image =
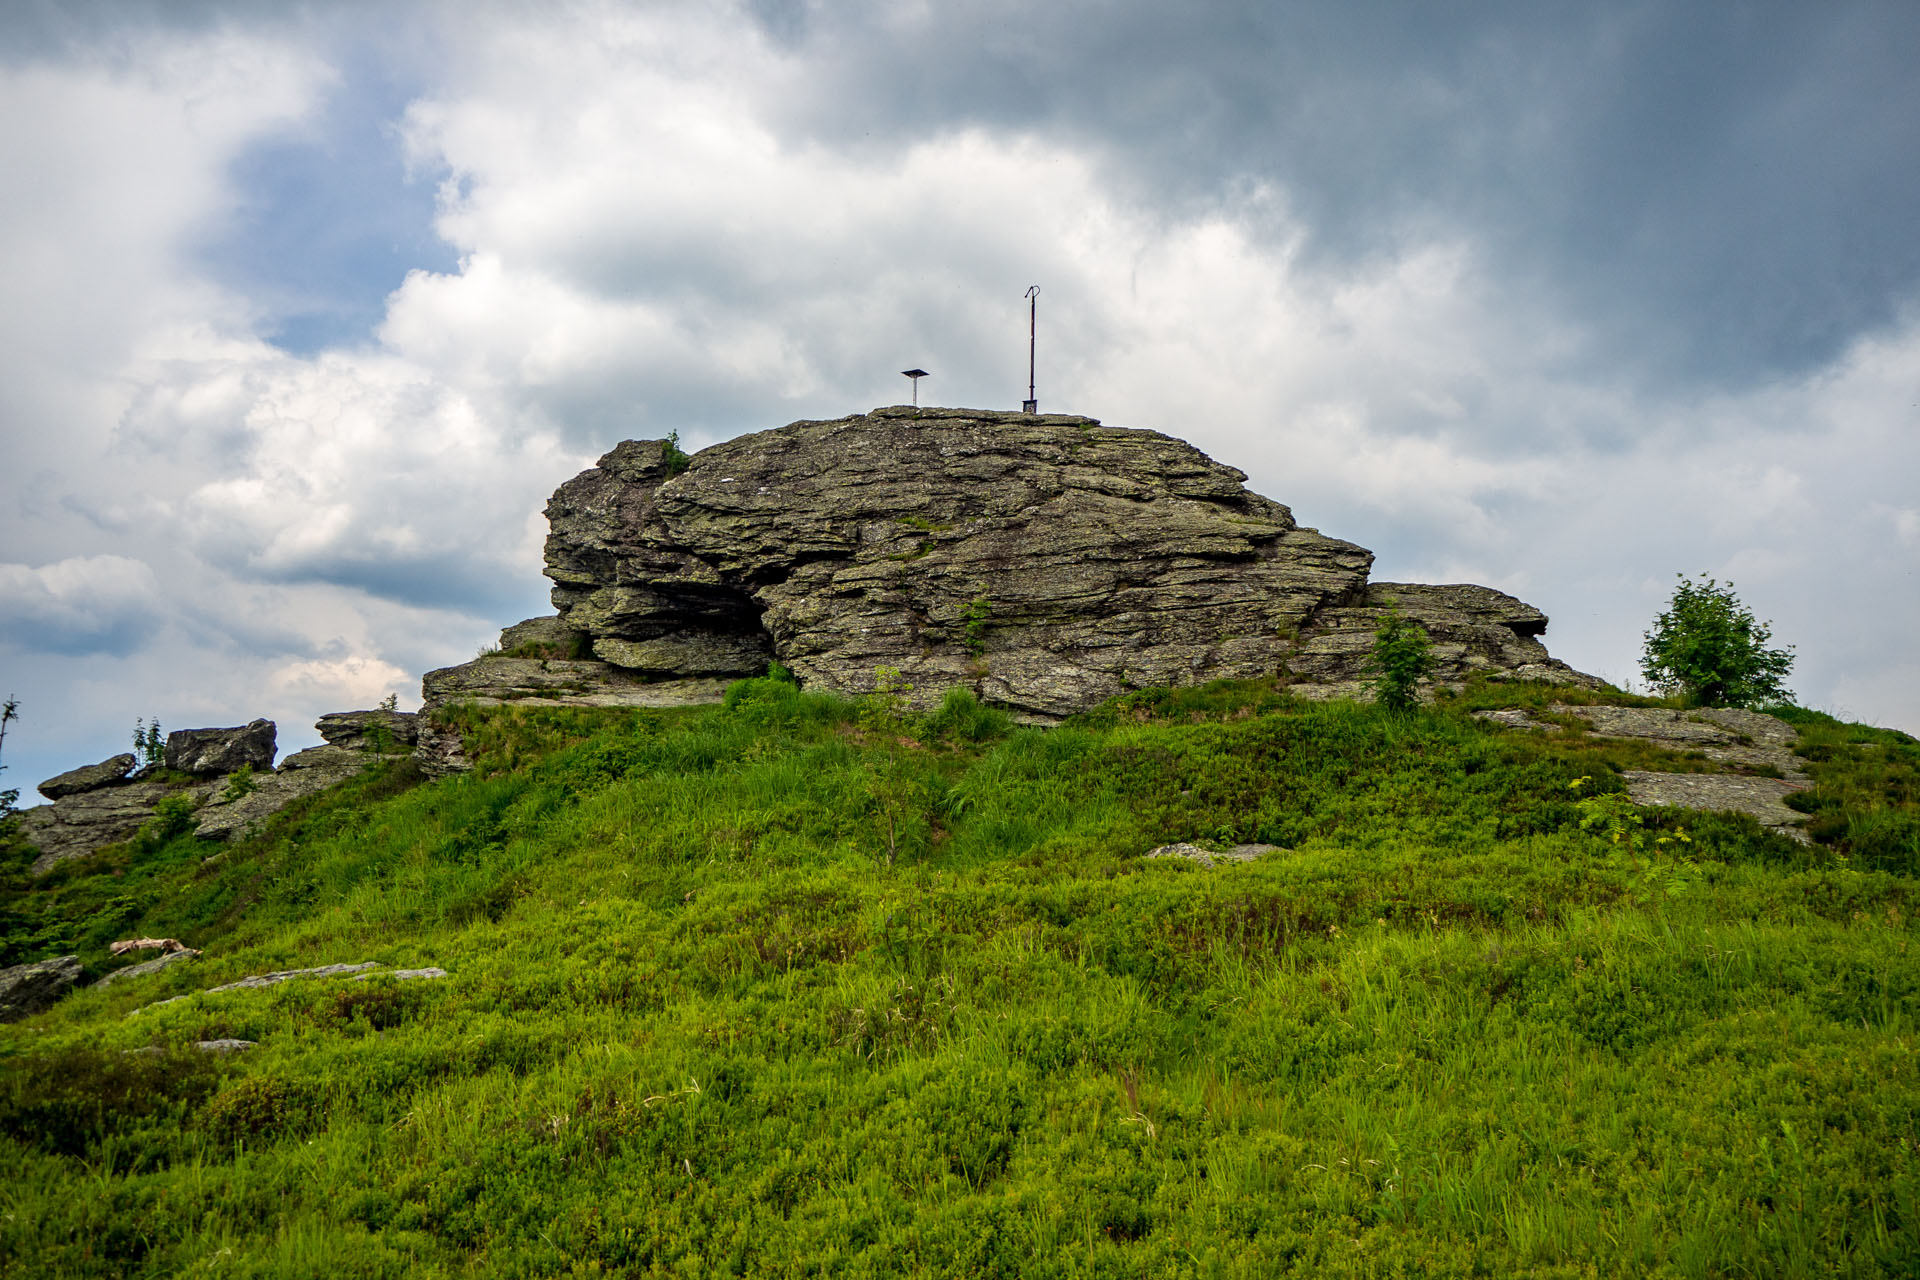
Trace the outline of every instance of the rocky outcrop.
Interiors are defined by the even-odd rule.
[[[327,745],[354,751],[401,752],[416,745],[418,733],[418,716],[413,713],[376,709],[322,714],[315,726]]]
[[[276,751],[276,727],[271,720],[257,719],[242,727],[177,730],[168,735],[165,748],[165,767],[179,772],[204,776],[227,775],[247,766],[260,771],[271,769]]]
[[[409,713],[375,710],[329,713],[316,724],[326,744],[292,754],[273,769],[277,732],[274,722],[262,719],[238,728],[181,730],[168,735],[165,770],[128,774],[134,758],[129,754],[48,780],[41,788],[55,803],[22,811],[18,818],[24,840],[39,851],[31,872],[41,876],[57,865],[132,838],[168,796],[184,796],[194,808],[195,834],[207,840],[228,840],[247,834],[290,804],[354,776],[375,757],[412,751],[419,734],[417,717]]]
[[[1065,716],[1133,687],[1286,673],[1310,694],[1356,691],[1380,613],[1393,607],[1429,627],[1446,681],[1488,670],[1577,684],[1596,683],[1551,659],[1537,641],[1547,619],[1521,602],[1485,588],[1368,585],[1371,552],[1298,525],[1287,507],[1244,488],[1245,475],[1164,434],[1106,427],[1092,418],[899,407],[741,436],[686,459],[661,441],[624,442],[552,495],[546,557],[560,627],[588,636],[599,659],[648,679],[757,675],[776,658],[808,684],[851,694],[873,689],[878,668],[894,668],[922,705],[957,683],[1035,719]]]
[[[1798,731],[1775,717],[1745,709],[1715,708],[1680,710],[1670,708],[1553,704],[1548,713],[1580,720],[1592,736],[1641,741],[1673,752],[1698,754],[1723,767],[1724,772],[1676,772],[1629,770],[1622,773],[1629,798],[1636,804],[1740,813],[1751,817],[1767,829],[1803,843],[1811,842],[1801,826],[1806,816],[1786,806],[1785,797],[1810,786],[1794,748]],[[1561,728],[1517,708],[1475,712],[1476,717],[1514,729],[1548,732]]]
[[[590,656],[591,637],[573,629],[556,615],[525,620],[504,629],[500,635],[499,648],[505,656],[559,659],[576,659]]]
[[[0,1023],[13,1022],[42,1011],[59,1001],[78,981],[84,971],[77,956],[69,955],[0,970]]]
[[[52,804],[24,810],[18,817],[21,836],[40,853],[31,867],[32,875],[42,875],[60,863],[90,854],[101,848],[130,839],[154,813],[161,800],[176,794],[186,795],[197,806],[216,794],[223,784],[218,779],[187,783],[155,778],[137,779],[62,797]]]
[[[110,972],[101,978],[94,986],[103,987],[122,981],[151,975],[177,964],[197,959],[202,953],[194,948],[180,948],[166,953],[157,958]]]
[[[1358,602],[1321,609],[1301,631],[1294,649],[1282,660],[1297,692],[1310,696],[1363,696],[1371,676],[1370,658],[1377,627],[1393,612],[1418,621],[1429,635],[1436,665],[1435,680],[1452,685],[1482,674],[1592,688],[1605,688],[1604,682],[1584,674],[1551,657],[1537,637],[1545,631],[1548,619],[1537,609],[1505,593],[1484,586],[1371,583]]]
[[[37,785],[39,792],[49,800],[57,800],[120,783],[133,770],[137,762],[133,753],[122,753],[100,763],[81,767],[58,775]]]
[[[423,676],[423,697],[427,711],[452,701],[481,705],[639,707],[664,707],[721,701],[727,681],[711,679],[657,680],[625,667],[598,660],[521,659],[490,655],[459,666],[432,671]]]
[[[486,706],[547,707],[630,707],[663,708],[720,703],[729,680],[713,678],[655,679],[637,671],[597,659],[520,658],[489,654],[466,664],[429,672],[422,678],[423,703],[413,760],[431,778],[467,771],[471,766],[459,731],[434,717],[436,709],[452,703]]]

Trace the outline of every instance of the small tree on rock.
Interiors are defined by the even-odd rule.
[[[1791,696],[1783,682],[1794,664],[1793,648],[1770,649],[1771,624],[1758,622],[1733,591],[1733,584],[1720,584],[1703,572],[1696,583],[1682,576],[1668,607],[1645,635],[1641,669],[1650,684],[1664,693],[1681,697],[1691,707],[1744,707],[1787,700]]]
[[[1370,683],[1379,703],[1390,711],[1406,711],[1418,704],[1418,684],[1433,673],[1435,662],[1428,633],[1419,625],[1393,611],[1384,617],[1376,630],[1371,665],[1375,674]]]

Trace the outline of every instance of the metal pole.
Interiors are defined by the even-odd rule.
[[[1030,414],[1037,414],[1037,399],[1035,389],[1035,339],[1037,327],[1037,297],[1040,286],[1032,285],[1026,295],[1030,304],[1029,395],[1023,406],[1023,412]]]

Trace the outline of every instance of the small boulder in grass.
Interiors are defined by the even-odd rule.
[[[1189,843],[1176,843],[1155,848],[1143,856],[1152,859],[1176,858],[1191,861],[1208,868],[1223,864],[1252,862],[1263,855],[1280,850],[1280,846],[1265,844],[1251,844],[1239,845],[1225,851],[1211,851]]]
[[[77,983],[84,969],[77,956],[68,955],[0,970],[0,1023],[17,1021],[49,1008],[60,999]]]

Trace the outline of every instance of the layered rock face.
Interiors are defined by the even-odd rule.
[[[1245,489],[1244,475],[1161,433],[1108,427],[1085,417],[896,407],[833,421],[800,423],[727,441],[683,461],[661,441],[624,442],[552,496],[545,559],[562,628],[585,636],[599,659],[654,679],[756,675],[775,657],[808,684],[854,694],[873,689],[878,669],[895,668],[923,706],[955,684],[1038,719],[1066,716],[1133,687],[1284,674],[1310,694],[1357,692],[1380,613],[1392,607],[1428,626],[1447,681],[1479,668],[1577,684],[1592,681],[1550,658],[1535,638],[1547,622],[1537,610],[1489,588],[1369,584],[1370,551],[1297,525],[1287,507]]]

